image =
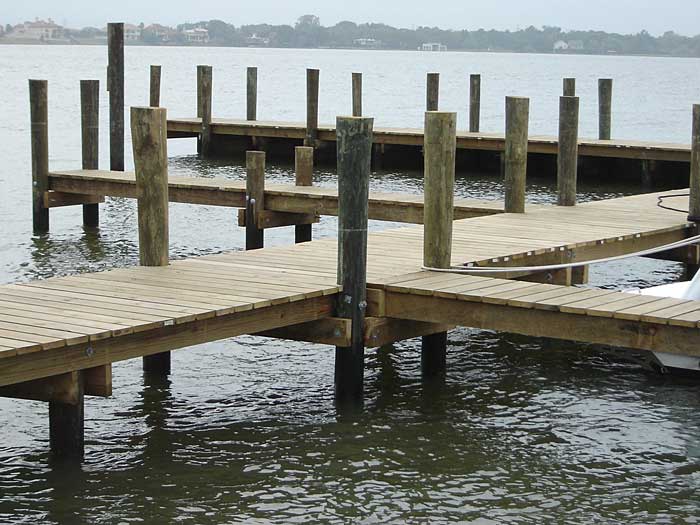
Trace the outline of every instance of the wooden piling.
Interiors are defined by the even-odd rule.
[[[529,115],[529,99],[520,97],[506,97],[506,134],[504,158],[505,176],[505,212],[510,213],[525,213],[525,195],[527,164]]]
[[[150,90],[149,103],[150,107],[160,107],[161,78],[161,69],[162,69],[160,65],[150,65]]]
[[[259,215],[264,209],[265,173],[265,153],[260,151],[247,151],[246,154],[246,225],[246,250],[252,250],[264,248],[264,230],[259,228]]]
[[[201,81],[201,120],[202,124],[201,133],[201,156],[206,157],[210,154],[212,137],[211,130],[212,108],[212,66],[202,66],[200,81]]]
[[[136,180],[140,265],[145,266],[167,266],[169,261],[168,175],[167,142],[167,112],[165,108],[140,108],[132,107],[131,112],[131,127]],[[169,375],[171,368],[170,351],[143,357],[143,369],[146,374]]]
[[[81,110],[82,166],[83,170],[97,170],[99,162],[99,80],[81,80],[80,85]],[[97,227],[99,223],[99,204],[83,204],[83,224],[87,227]]]
[[[612,103],[613,79],[599,79],[599,140],[611,140],[612,113]]]
[[[319,118],[319,83],[320,71],[317,69],[307,69],[307,107],[306,130],[306,137],[304,143],[305,146],[316,147],[317,143]]]
[[[46,233],[49,229],[49,209],[44,206],[44,195],[48,190],[49,155],[48,148],[48,84],[46,80],[29,80],[30,108],[31,140],[32,173],[33,229],[35,233]]]
[[[299,146],[295,148],[295,168],[296,186],[303,186],[308,187],[313,185],[314,148],[303,146]],[[295,243],[310,242],[312,239],[312,224],[295,225]]]
[[[690,203],[688,220],[695,222],[700,222],[700,104],[693,105],[692,122],[691,156],[690,175]]]
[[[368,216],[368,200],[373,124],[373,119],[356,117],[338,117],[336,125],[337,133],[337,161],[339,196],[338,233],[338,284],[343,287],[337,305],[337,316],[352,320],[350,347],[336,347],[335,366],[335,389],[336,401],[341,404],[361,402],[363,394],[364,360],[364,334],[365,314],[367,306],[366,295],[367,236]]]
[[[456,148],[456,127],[457,117],[456,113],[427,112],[425,117],[424,152],[424,266],[431,268],[449,268],[451,264],[452,231],[454,216],[454,191]],[[427,378],[441,376],[446,372],[446,358],[447,336],[446,331],[422,337],[422,347],[421,360],[423,377]]]
[[[202,81],[203,71],[206,66],[204,65],[197,65],[196,72],[196,85],[197,89],[196,93],[197,111],[197,117],[200,118],[202,117]]]
[[[257,75],[258,71],[257,67],[248,67],[246,77],[247,80],[246,85],[246,117],[248,121],[253,121],[257,120],[257,92],[258,88],[257,81]]]
[[[71,403],[55,401],[49,401],[49,440],[52,459],[60,461],[82,461],[84,454],[84,372],[78,371],[67,375],[69,384],[65,385],[72,391],[70,397],[75,401]]]
[[[576,78],[563,78],[563,96],[568,97],[572,97],[576,96]]]
[[[558,205],[563,206],[572,206],[576,205],[577,187],[578,143],[579,111],[579,97],[564,96],[560,98],[559,123],[559,133],[557,167]]]
[[[439,73],[427,73],[426,96],[426,111],[438,111],[439,101]]]
[[[477,134],[480,130],[480,113],[481,91],[481,74],[472,74],[470,77],[470,95],[469,118],[469,131]]]
[[[124,36],[124,23],[108,23],[108,63],[107,88],[109,92],[110,120],[110,170],[115,171],[124,171],[124,165]]]
[[[363,109],[362,108],[362,73],[352,73],[352,115],[355,117],[361,117]]]

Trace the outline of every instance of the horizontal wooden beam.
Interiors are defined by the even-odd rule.
[[[86,343],[5,358],[0,369],[0,386],[9,385],[62,374],[75,370],[83,370],[120,361],[169,351],[246,334],[256,333],[324,318],[331,316],[335,306],[335,295],[327,295],[288,303],[153,329],[148,331]]]
[[[386,318],[367,317],[365,325],[365,345],[369,348],[373,348],[380,347],[397,342],[427,335],[449,331],[455,327],[453,325],[439,324],[421,321]]]
[[[77,370],[67,373],[45,378],[0,387],[0,397],[31,400],[46,402],[56,402],[66,404],[75,405],[79,403],[79,383]],[[112,393],[112,371],[111,364],[84,370],[84,395],[96,397],[110,397]]]
[[[111,363],[96,367],[87,369],[84,372],[84,383],[85,395],[97,397],[109,397],[113,394],[112,379],[112,366]]]
[[[312,214],[292,213],[267,210],[262,210],[258,215],[258,229],[269,229],[273,228],[300,225],[316,224],[320,221],[320,217]],[[238,209],[238,224],[241,228],[246,226],[246,209]]]
[[[536,337],[542,337],[609,345],[634,349],[655,351],[700,357],[700,330],[696,329],[637,321],[627,321],[614,318],[598,317],[537,309],[442,298],[433,296],[423,296],[392,292],[386,292],[386,314],[393,318],[426,321],[507,332]]]
[[[336,346],[345,347],[350,346],[351,320],[333,317],[258,333],[254,335],[260,336]]]
[[[77,205],[86,204],[96,204],[103,203],[105,200],[104,196],[84,194],[57,192],[55,191],[49,191],[44,193],[44,208],[53,208]]]

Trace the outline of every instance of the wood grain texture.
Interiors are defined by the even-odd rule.
[[[529,99],[517,97],[506,97],[506,117],[505,170],[505,209],[507,213],[525,213],[525,197],[527,168],[529,113]]]

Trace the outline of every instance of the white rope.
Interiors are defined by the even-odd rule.
[[[455,266],[448,268],[437,268],[422,266],[423,270],[443,273],[472,274],[483,274],[513,272],[522,272],[543,271],[563,269],[615,261],[633,257],[649,255],[694,244],[700,242],[700,235],[696,235],[673,243],[632,253],[600,259],[567,263],[536,266],[508,267],[492,267],[460,266]]]

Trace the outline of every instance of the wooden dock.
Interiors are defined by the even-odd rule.
[[[175,261],[166,267],[136,267],[0,287],[0,386],[44,378],[219,339],[295,326],[290,335],[341,346],[348,336],[347,322],[333,318],[334,300],[340,289],[336,283],[337,240],[330,239],[295,245]],[[409,225],[368,235],[367,285],[371,291],[367,315],[375,318],[366,334],[366,345],[418,335],[439,325],[459,325],[611,344],[625,347],[700,355],[700,302],[657,298],[616,292],[465,275],[422,272],[423,228]],[[517,265],[566,260],[584,261],[614,254],[626,253],[683,239],[695,233],[696,227],[674,212],[656,208],[656,194],[587,203],[576,207],[541,207],[524,214],[502,214],[454,222],[453,263]],[[391,328],[394,320],[422,321],[421,329],[411,330]],[[309,325],[300,330],[297,325],[328,319],[327,324]],[[390,331],[389,338],[376,333]]]
[[[579,142],[579,154],[585,157],[679,162],[686,163],[690,162],[690,145],[686,144],[663,143],[629,140],[603,140],[582,138]],[[228,119],[211,119],[211,132],[214,136],[254,138],[285,142],[299,145],[306,138],[306,123],[255,121]],[[374,143],[380,145],[422,147],[424,142],[423,130],[418,128],[401,128],[379,127],[374,129]],[[503,152],[505,145],[505,134],[468,132],[460,131],[457,135],[457,150]],[[169,118],[168,123],[168,137],[173,138],[196,137],[200,135],[202,128],[202,118]],[[557,156],[559,138],[551,136],[531,136],[529,140],[528,152]],[[318,140],[329,143],[334,143],[336,139],[335,127],[331,125],[318,125]]]

